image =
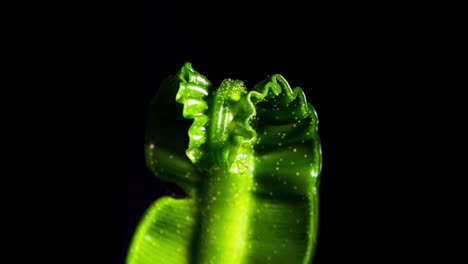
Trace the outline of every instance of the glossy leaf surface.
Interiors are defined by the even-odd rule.
[[[180,186],[189,195],[183,199],[165,197],[158,200],[150,207],[141,222],[134,237],[127,260],[127,264],[144,264],[163,263],[167,264],[242,263],[310,263],[313,257],[318,223],[317,194],[318,177],[321,167],[320,141],[317,132],[317,117],[313,108],[306,100],[301,88],[292,89],[281,75],[274,75],[260,82],[250,92],[241,81],[226,79],[216,89],[207,78],[196,72],[188,62],[177,74],[164,81],[150,108],[146,146],[147,164],[157,177]]]

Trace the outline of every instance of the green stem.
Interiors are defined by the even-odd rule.
[[[217,263],[234,264],[242,263],[247,235],[249,212],[251,199],[252,181],[252,175],[251,170],[247,170],[245,173],[239,174],[229,172],[226,168],[220,168],[218,167],[211,170],[203,185],[200,199],[201,199],[198,248],[194,263],[203,264]]]

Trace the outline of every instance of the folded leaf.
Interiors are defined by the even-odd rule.
[[[178,74],[164,81],[158,94],[152,104],[148,127],[146,149],[147,162],[152,171],[161,179],[178,184],[187,192],[188,197],[180,200],[161,198],[150,208],[141,222],[134,237],[128,257],[127,264],[174,263],[281,263],[310,263],[313,255],[317,230],[317,188],[321,165],[321,153],[317,127],[318,120],[312,105],[308,104],[300,87],[293,90],[281,75],[274,75],[261,82],[249,92],[241,81],[225,79],[217,89],[202,75],[198,74],[188,62]]]

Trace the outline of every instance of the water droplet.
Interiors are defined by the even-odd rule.
[[[295,152],[297,152],[297,149],[295,148],[292,150]]]
[[[279,169],[279,167],[276,167],[277,172]]]
[[[304,157],[307,158],[307,154],[304,154]]]
[[[296,176],[299,176],[299,172],[296,172]]]
[[[297,186],[294,186],[294,189],[297,190]]]

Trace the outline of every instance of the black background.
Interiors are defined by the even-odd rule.
[[[422,30],[417,23],[408,23],[404,13],[395,14],[384,7],[377,7],[371,13],[357,6],[339,6],[327,7],[317,6],[285,8],[281,6],[254,10],[232,6],[215,10],[169,7],[147,2],[144,8],[144,18],[134,26],[143,29],[142,35],[131,27],[129,38],[138,39],[123,42],[133,44],[127,48],[123,44],[123,53],[129,57],[121,74],[133,73],[134,79],[117,86],[122,89],[123,119],[116,123],[126,133],[127,147],[125,153],[126,161],[116,167],[114,158],[109,158],[112,166],[126,172],[119,182],[117,194],[119,198],[118,244],[117,263],[122,263],[136,224],[149,204],[159,197],[168,194],[167,188],[150,173],[144,162],[143,143],[148,103],[155,94],[161,81],[168,75],[176,73],[185,62],[190,61],[197,70],[216,84],[226,78],[242,79],[249,88],[270,74],[281,73],[293,87],[300,86],[316,109],[320,120],[319,129],[323,151],[323,172],[321,176],[320,225],[319,239],[315,264],[340,263],[345,260],[363,263],[379,263],[390,260],[398,260],[416,251],[411,245],[422,227],[410,215],[418,210],[416,201],[405,198],[417,191],[415,184],[422,176],[407,165],[418,163],[410,158],[419,146],[416,133],[410,128],[418,123],[419,110],[417,105],[422,89],[417,83],[418,66],[423,58],[424,47],[417,39]],[[118,148],[114,155],[123,154],[122,149]]]
[[[451,85],[440,69],[451,65],[440,62],[440,58],[459,55],[450,53],[449,28],[440,22],[444,19],[436,6],[426,10],[427,5],[334,3],[299,6],[287,3],[263,5],[259,8],[229,4],[223,7],[212,5],[203,8],[197,3],[164,6],[152,1],[127,3],[107,3],[65,7],[59,12],[47,7],[55,16],[33,11],[39,19],[11,21],[25,24],[23,30],[13,30],[27,39],[11,38],[20,51],[4,50],[15,58],[15,63],[27,70],[14,80],[17,86],[7,87],[21,94],[20,101],[6,111],[6,115],[19,114],[11,127],[19,139],[4,137],[16,149],[7,156],[20,158],[20,163],[1,179],[18,179],[20,192],[10,195],[8,183],[2,186],[8,195],[7,203],[19,201],[15,208],[26,216],[14,213],[4,215],[21,225],[21,229],[4,227],[13,230],[18,241],[9,244],[34,247],[39,254],[22,252],[14,257],[32,257],[34,261],[58,259],[59,263],[123,263],[136,225],[148,205],[168,191],[147,169],[144,159],[144,133],[149,101],[156,93],[160,82],[168,75],[176,73],[185,62],[191,61],[195,69],[217,84],[225,78],[241,79],[250,87],[270,74],[281,73],[292,86],[301,86],[316,109],[320,120],[319,129],[323,151],[323,171],[321,177],[320,224],[319,239],[315,264],[355,262],[361,263],[408,262],[421,263],[423,258],[435,259],[440,247],[448,241],[437,238],[450,225],[439,222],[450,202],[441,202],[452,189],[443,186],[444,182],[453,182],[447,170],[452,167],[442,159],[455,152],[440,149],[451,135],[443,134],[452,115],[442,113],[442,109],[464,106],[455,102],[454,94],[444,98],[442,91]],[[439,263],[453,263],[444,255]],[[17,235],[18,229],[26,234]]]

